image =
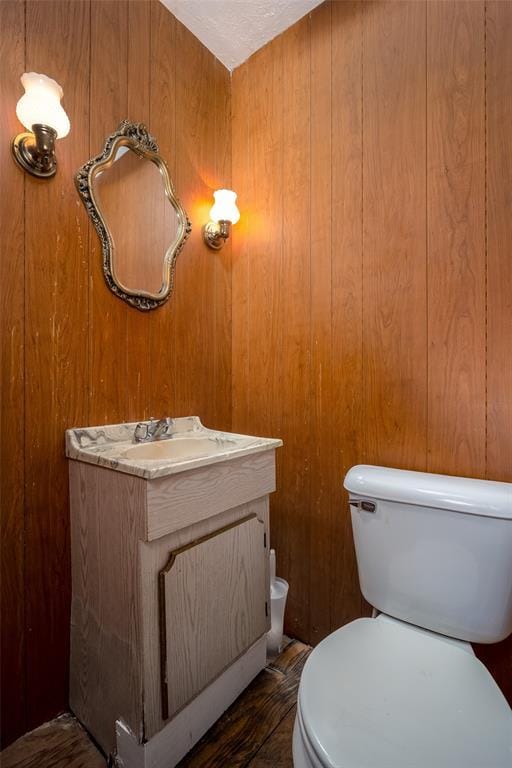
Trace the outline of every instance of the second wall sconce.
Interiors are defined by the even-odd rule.
[[[204,240],[209,247],[213,249],[218,250],[223,247],[230,234],[230,227],[238,222],[240,215],[239,211],[236,205],[236,200],[237,196],[235,192],[225,189],[221,189],[214,192],[214,198],[215,202],[210,211],[210,220],[205,226],[203,232]]]
[[[55,175],[57,168],[55,152],[55,140],[66,136],[70,129],[70,123],[67,115],[60,102],[64,92],[58,83],[45,75],[32,72],[22,74],[21,81],[26,93],[18,101],[16,112],[18,119],[29,131],[17,135],[12,142],[12,152],[15,160],[25,171],[40,178],[49,178]]]

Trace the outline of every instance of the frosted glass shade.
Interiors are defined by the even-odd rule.
[[[224,221],[228,221],[232,224],[236,224],[240,218],[240,214],[236,204],[237,195],[233,191],[225,189],[221,189],[214,192],[214,198],[215,202],[210,211],[210,217],[215,222]]]
[[[53,128],[57,133],[57,138],[64,138],[70,131],[70,120],[60,103],[63,93],[61,86],[55,81],[45,75],[32,72],[22,74],[21,81],[26,93],[18,101],[16,112],[19,121],[30,131],[34,124],[42,124]]]

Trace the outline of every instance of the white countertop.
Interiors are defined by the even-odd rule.
[[[129,449],[145,444],[135,442],[133,435],[137,422],[102,426],[70,429],[66,431],[66,456],[70,459],[93,464],[144,478],[148,480],[177,473],[259,452],[275,449],[283,444],[280,439],[265,438],[207,429],[196,416],[172,419],[171,436],[161,438],[154,442],[161,442],[186,438],[199,438],[211,440],[215,452],[176,459],[144,459],[124,456]]]

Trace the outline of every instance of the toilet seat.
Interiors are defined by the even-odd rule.
[[[481,768],[510,768],[512,764],[512,711],[489,672],[473,654],[439,637],[386,616],[386,620],[359,619],[341,628],[323,640],[312,653],[304,667],[299,690],[296,736],[309,760],[304,765],[319,765],[328,768]]]

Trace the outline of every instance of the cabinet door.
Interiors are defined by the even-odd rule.
[[[264,536],[264,524],[253,514],[170,553],[169,560],[159,576],[161,673],[162,677],[162,718],[166,719],[174,715],[212,681],[267,630],[266,555]]]

